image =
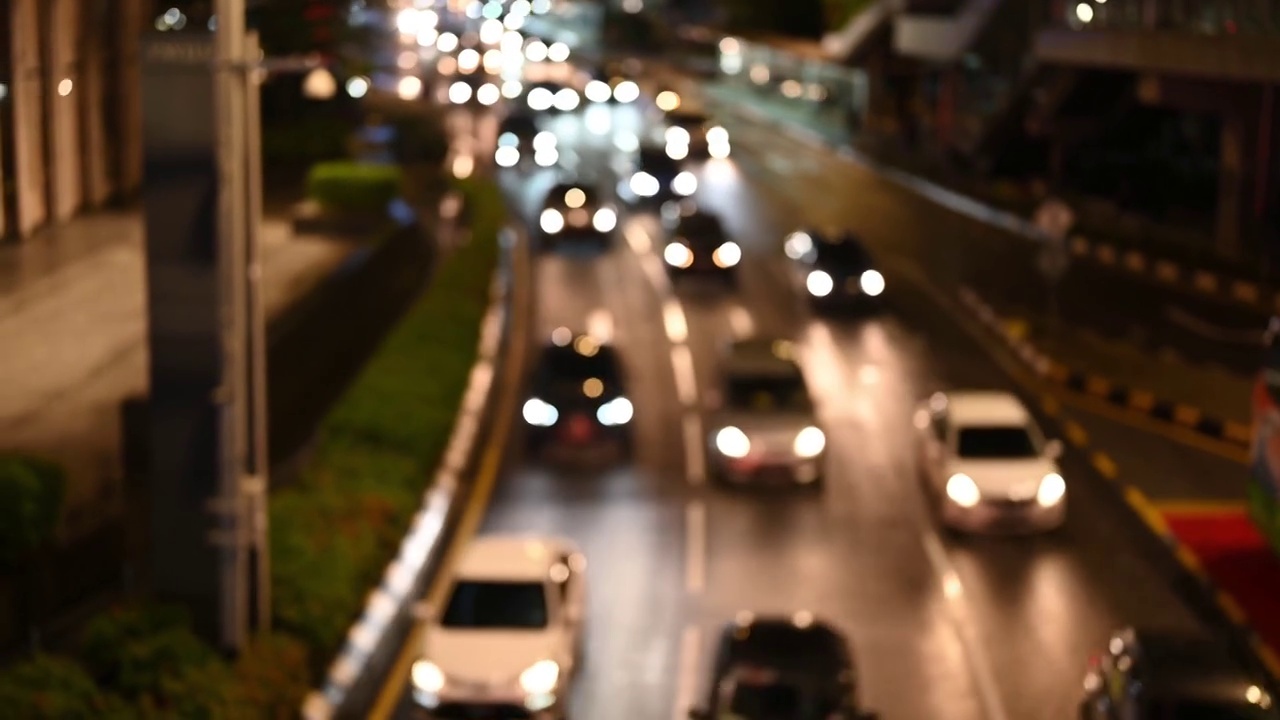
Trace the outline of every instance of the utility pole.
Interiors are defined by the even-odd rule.
[[[267,490],[265,331],[259,283],[262,276],[257,236],[261,221],[261,171],[257,76],[260,59],[256,41],[245,33],[245,0],[215,0],[216,31],[149,32],[143,47],[143,114],[146,164],[145,195],[151,384],[150,417],[151,429],[151,582],[156,595],[188,606],[199,632],[229,652],[242,649],[253,631],[267,627],[270,617],[266,498]]]

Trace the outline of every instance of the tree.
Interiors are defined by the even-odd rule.
[[[5,716],[33,720],[96,720],[119,715],[119,703],[104,694],[85,670],[73,661],[48,655],[39,655],[10,667],[0,673],[0,705]]]
[[[0,562],[13,563],[25,558],[51,540],[57,527],[65,494],[66,479],[63,469],[55,463],[35,458],[19,456],[0,457]]]

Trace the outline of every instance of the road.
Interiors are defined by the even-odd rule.
[[[955,223],[927,226],[925,219],[875,196],[875,187],[845,183],[838,194],[817,192],[818,162],[779,143],[738,141],[734,162],[713,162],[701,170],[700,201],[721,214],[745,252],[741,290],[733,298],[669,287],[653,249],[660,229],[648,216],[626,218],[615,250],[595,260],[544,255],[536,265],[538,335],[561,325],[610,333],[627,364],[636,408],[636,462],[623,467],[573,473],[523,461],[518,437],[510,449],[510,469],[496,490],[482,530],[561,533],[578,541],[591,562],[587,655],[570,707],[577,718],[624,717],[637,720],[676,718],[701,697],[711,643],[718,626],[740,609],[787,612],[810,609],[849,631],[861,662],[866,699],[885,718],[956,720],[1071,717],[1087,657],[1119,625],[1134,622],[1181,628],[1206,624],[1181,598],[1164,563],[1140,550],[1146,546],[1110,488],[1079,453],[1070,450],[1062,463],[1072,491],[1069,519],[1063,531],[1044,538],[956,541],[938,534],[920,493],[909,433],[913,404],[938,388],[1014,386],[1004,368],[939,306],[934,294],[890,271],[891,312],[859,327],[810,320],[787,287],[779,251],[784,232],[809,222],[873,217],[876,244],[954,257],[962,251],[946,241]],[[747,334],[795,336],[829,436],[829,486],[820,497],[737,495],[706,485],[701,468],[699,394],[714,381],[717,343]],[[504,174],[503,183],[526,220],[534,217],[554,173]],[[567,121],[556,128],[586,166],[603,167],[600,153],[581,148],[584,134]],[[810,192],[802,203],[759,168],[771,165]],[[1162,453],[1161,439],[1144,436],[1143,452]],[[393,716],[408,717],[408,698],[401,696]],[[483,121],[476,132],[491,136],[491,122]]]

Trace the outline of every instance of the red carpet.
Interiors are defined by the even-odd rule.
[[[1217,587],[1233,597],[1244,611],[1257,634],[1274,650],[1280,651],[1280,560],[1253,526],[1246,513],[1242,511],[1165,512],[1164,517],[1173,534],[1197,557]]]

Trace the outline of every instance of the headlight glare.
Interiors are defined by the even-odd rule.
[[[810,425],[799,432],[793,444],[793,450],[798,457],[805,458],[813,458],[822,453],[825,448],[825,435],[821,429]]]
[[[963,508],[973,508],[981,501],[981,492],[971,477],[962,473],[958,473],[951,476],[947,482],[945,491],[951,501]]]
[[[427,693],[438,693],[445,687],[445,676],[438,666],[428,660],[418,660],[414,664],[411,671],[412,681],[416,688]]]
[[[806,279],[806,287],[811,296],[818,297],[824,297],[830,294],[834,288],[834,282],[831,276],[824,271],[818,270],[814,270],[809,273]]]
[[[601,406],[597,412],[597,418],[604,426],[615,426],[624,425],[630,422],[634,415],[634,409],[632,404],[626,397],[618,397]]]
[[[706,139],[709,144],[727,144],[729,141],[729,135],[726,129],[718,125],[707,130],[706,135]]]
[[[643,171],[634,174],[631,178],[629,184],[630,189],[637,195],[641,197],[654,197],[660,191],[660,186],[657,180],[653,175]]]
[[[540,216],[540,226],[543,231],[549,234],[555,234],[560,232],[565,227],[565,221],[563,215],[558,211],[552,208],[544,209]]]
[[[549,427],[555,424],[558,419],[558,412],[555,407],[538,398],[531,398],[524,405],[522,409],[522,416],[528,424],[540,427]]]
[[[749,439],[743,431],[730,425],[718,431],[715,437],[715,445],[718,451],[727,457],[737,459],[745,458],[750,452],[751,447]]]
[[[866,270],[860,277],[859,281],[860,287],[865,294],[872,297],[878,296],[885,290],[885,281],[883,275],[879,272],[875,270]]]
[[[1066,486],[1065,481],[1059,473],[1049,473],[1042,478],[1036,496],[1037,505],[1047,508],[1056,505],[1062,501],[1066,493]]]
[[[723,269],[736,266],[740,261],[742,257],[741,248],[735,242],[727,241],[718,247],[713,254],[713,262],[719,267]]]
[[[691,250],[684,244],[677,242],[669,243],[664,249],[663,254],[664,261],[669,265],[679,268],[688,268],[692,263],[694,258]]]
[[[683,196],[691,196],[696,192],[698,184],[695,176],[690,171],[682,171],[676,176],[672,182],[671,189],[676,193]]]
[[[560,668],[556,662],[549,660],[543,660],[536,663],[520,674],[519,681],[520,687],[527,694],[539,694],[550,693],[554,691],[558,683]]]
[[[593,227],[599,232],[610,232],[614,230],[617,224],[617,213],[611,208],[599,208],[595,213],[592,221]]]

